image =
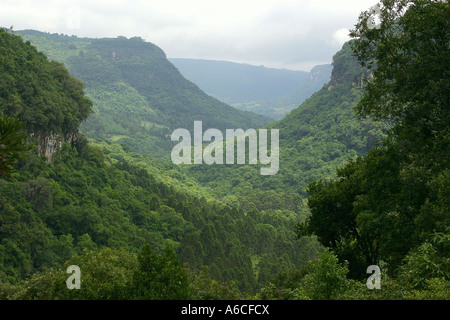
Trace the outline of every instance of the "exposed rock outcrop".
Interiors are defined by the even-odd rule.
[[[61,148],[64,142],[70,143],[73,146],[79,137],[79,133],[77,129],[65,135],[61,134],[50,133],[46,135],[43,135],[38,138],[38,147],[40,156],[45,156],[48,162],[52,162],[55,155],[59,148]]]

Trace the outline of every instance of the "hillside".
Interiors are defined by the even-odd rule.
[[[153,257],[151,261],[169,259],[178,272],[170,272],[168,277],[173,278],[180,274],[180,281],[189,286],[180,298],[225,297],[240,298],[246,293],[254,294],[266,282],[285,267],[296,268],[315,256],[318,247],[314,238],[304,241],[295,241],[294,225],[301,220],[297,212],[286,210],[244,211],[241,207],[226,205],[175,165],[159,161],[148,155],[133,153],[119,145],[99,140],[91,144],[78,132],[76,141],[60,139],[50,162],[46,154],[40,154],[38,143],[26,159],[18,162],[12,181],[0,179],[0,298],[35,299],[46,297],[94,299],[115,298],[128,299],[144,297],[139,288],[123,289],[124,282],[136,272],[145,272],[137,268],[139,254],[145,252]],[[68,130],[77,132],[79,123],[89,112],[90,103],[81,90],[81,82],[71,76],[61,64],[49,61],[29,43],[24,42],[19,36],[9,34],[2,29],[0,33],[0,50],[2,57],[0,68],[0,79],[8,79],[8,87],[1,85],[0,117],[15,115],[26,124],[29,142],[39,142],[39,134],[48,135],[49,131],[63,134]],[[65,266],[74,261],[81,266],[84,273],[86,288],[94,288],[70,293],[64,286],[60,293],[56,284]],[[113,268],[120,276],[111,279],[115,285],[98,289],[96,285],[103,285],[95,272],[110,272]],[[291,198],[289,206],[301,206],[298,198]],[[288,202],[279,195],[273,198],[274,203]],[[155,291],[151,297],[169,297]],[[151,284],[164,285],[165,277]],[[42,101],[48,102],[51,109],[45,109]],[[66,90],[65,85],[71,85],[73,90]],[[45,282],[35,281],[44,276]],[[191,280],[188,285],[183,274]]]
[[[218,99],[227,103],[241,110],[250,111],[277,119],[281,119],[286,113],[299,105],[330,80],[331,65],[323,65],[314,67],[309,73],[304,71],[295,71],[284,69],[277,69],[230,62],[198,59],[170,58],[169,60],[176,66],[185,77],[198,85],[202,90]]]
[[[280,135],[280,158],[279,171],[276,175],[264,177],[260,175],[258,166],[228,166],[224,169],[219,166],[204,168],[190,167],[189,169],[199,181],[206,184],[222,196],[236,196],[240,198],[247,188],[257,190],[275,190],[297,194],[308,197],[306,190],[308,183],[321,178],[331,177],[335,176],[335,168],[342,166],[351,159],[366,154],[384,135],[387,125],[366,120],[359,120],[354,112],[354,108],[361,98],[362,91],[360,86],[362,78],[367,74],[366,70],[360,66],[352,52],[350,43],[346,43],[343,47],[333,58],[333,69],[331,80],[310,98],[280,120],[272,123],[264,128],[271,129],[279,129]]]
[[[214,98],[207,95],[194,84],[183,77],[179,72],[167,59],[164,52],[158,47],[137,37],[129,39],[122,37],[111,39],[94,39],[73,37],[30,30],[15,32],[48,55],[49,59],[63,63],[71,73],[86,84],[86,94],[94,103],[94,114],[81,125],[81,130],[87,137],[108,139],[116,143],[126,143],[135,151],[151,153],[155,156],[166,155],[171,146],[170,135],[175,128],[185,128],[190,130],[195,120],[201,120],[205,126],[222,130],[226,128],[257,128],[269,123],[270,119],[253,113],[240,111]]]
[[[302,104],[275,122],[236,110],[203,93],[195,84],[183,78],[158,47],[139,38],[91,39],[27,31],[28,42],[11,30],[0,29],[0,300],[146,300],[177,300],[190,300],[169,305],[158,301],[152,306],[168,315],[180,316],[180,305],[194,306],[194,300],[223,300],[237,314],[239,306],[254,306],[258,300],[271,307],[270,314],[278,319],[276,306],[286,310],[285,306],[265,300],[450,300],[450,197],[450,64],[450,4],[438,0],[409,1],[382,1],[381,24],[374,26],[374,8],[362,13],[350,34],[353,38],[334,55],[330,80]],[[260,167],[268,165],[260,154],[259,163],[178,165],[165,159],[174,143],[167,139],[172,129],[180,125],[192,130],[192,120],[204,120],[206,126],[254,125],[260,139],[263,129],[280,131],[280,162],[274,175],[261,175]],[[279,144],[271,140],[270,149],[261,142],[248,151],[262,151],[270,158],[279,154],[272,147]],[[220,148],[230,141],[214,143],[214,159],[220,159]]]
[[[25,121],[27,130],[32,133],[38,147],[39,154],[50,158],[65,141],[75,146],[78,142],[78,126],[92,113],[92,102],[84,96],[84,84],[77,79],[72,77],[62,64],[57,62],[48,62],[46,56],[38,51],[28,43],[24,45],[21,37],[11,37],[0,27],[0,52],[1,58],[0,71],[1,75],[0,86],[0,115],[13,117],[19,113],[21,121]]]

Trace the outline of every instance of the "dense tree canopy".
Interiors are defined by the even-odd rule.
[[[84,96],[84,85],[80,80],[73,78],[61,63],[49,62],[46,56],[28,42],[24,43],[20,36],[13,35],[0,28],[0,87],[0,115],[7,116],[18,116],[20,120],[26,122],[26,129],[30,134],[43,135],[51,133],[65,135],[77,130],[81,122],[86,119],[91,112],[92,102]]]
[[[26,132],[21,130],[25,125],[25,123],[16,118],[5,117],[5,118],[0,117],[0,176],[6,177],[12,179],[11,173],[14,171],[14,167],[19,159],[24,158],[31,147],[25,139],[26,137]]]
[[[267,127],[282,129],[280,174],[261,178],[257,166],[203,166],[179,167],[146,154],[133,153],[130,146],[119,139],[80,141],[74,146],[64,142],[50,163],[33,148],[26,159],[8,158],[7,163],[17,163],[17,172],[7,172],[14,181],[0,180],[0,299],[236,299],[244,297],[267,299],[449,299],[449,193],[450,189],[448,95],[448,4],[435,1],[386,1],[380,3],[382,15],[380,28],[368,28],[369,12],[363,13],[353,33],[356,38],[335,55],[331,82],[282,120]],[[91,104],[83,94],[82,83],[71,77],[61,64],[50,62],[32,46],[16,36],[0,30],[0,97],[1,131],[0,144],[0,160],[5,161],[4,151],[9,144],[21,153],[23,137],[18,123],[5,116],[17,113],[30,134],[26,138],[52,131],[64,134],[76,128],[89,113]],[[168,96],[166,82],[145,82],[151,75],[164,74],[166,63],[159,49],[138,39],[110,39],[92,42],[64,36],[55,36],[57,53],[65,58],[87,62],[88,80],[98,85],[90,93],[98,98],[109,97],[114,111],[105,122],[129,136],[127,112],[155,120],[164,105],[186,96],[176,89]],[[367,290],[367,266],[375,264],[382,268],[382,290]],[[138,75],[123,82],[109,83],[95,67],[97,62],[108,66],[108,81],[129,68]],[[66,285],[69,265],[78,265],[82,271],[81,290],[69,290]],[[134,52],[147,48],[148,67],[153,73],[138,74],[142,62]],[[166,117],[181,112],[175,102]],[[154,93],[150,100],[137,93],[141,90]],[[179,89],[192,87],[173,78]],[[359,121],[352,110],[355,105],[359,116],[370,118]],[[172,125],[187,119],[173,118]],[[114,54],[110,51],[117,47],[121,49]]]
[[[353,48],[362,65],[370,67],[373,74],[365,81],[364,94],[356,109],[361,115],[392,122],[393,126],[383,144],[372,149],[367,156],[349,164],[338,172],[338,178],[330,181],[319,181],[310,185],[311,198],[309,202],[312,214],[307,223],[298,227],[300,234],[316,233],[324,244],[334,248],[342,259],[350,259],[350,270],[356,278],[364,272],[363,268],[369,264],[385,263],[388,271],[394,275],[406,256],[409,264],[417,254],[436,232],[447,234],[450,217],[449,203],[443,196],[449,189],[449,161],[450,157],[449,130],[449,85],[450,81],[448,64],[450,60],[449,37],[449,4],[438,1],[381,1],[381,28],[367,28],[368,11],[362,14],[356,28],[352,33],[355,38]],[[443,263],[437,254],[431,261]],[[448,260],[444,264],[448,269]],[[448,279],[448,273],[443,276]]]

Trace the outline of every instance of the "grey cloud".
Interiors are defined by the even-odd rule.
[[[357,3],[364,9],[374,2],[367,0],[367,6],[352,0],[333,2],[328,0],[322,2],[298,1],[282,1],[264,2],[266,6],[255,12],[252,6],[245,6],[247,12],[239,11],[239,15],[233,16],[234,9],[241,10],[238,2],[232,0],[228,11],[221,16],[220,10],[224,5],[214,11],[214,20],[209,15],[208,9],[212,8],[211,2],[193,1],[192,8],[174,0],[167,2],[104,0],[87,0],[63,2],[54,0],[46,1],[7,1],[0,2],[0,21],[18,28],[30,28],[42,31],[62,33],[93,37],[139,36],[161,47],[169,57],[184,57],[227,60],[296,69],[300,66],[311,66],[315,63],[330,63],[333,55],[339,48],[339,44],[342,34],[334,34],[340,29],[353,27],[357,20],[358,14],[354,7]],[[79,12],[79,25],[73,20]],[[349,10],[342,7],[346,2]],[[43,14],[51,11],[51,16]],[[248,14],[249,20],[244,19]]]

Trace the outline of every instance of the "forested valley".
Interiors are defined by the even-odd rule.
[[[371,12],[362,12],[348,42],[334,55],[330,81],[280,120],[238,110],[210,96],[182,76],[156,45],[137,38],[94,39],[0,28],[0,300],[272,300],[448,300],[450,296],[450,162],[450,38],[450,5],[441,1],[382,1],[381,7],[382,24],[375,29],[367,23]],[[205,126],[222,130],[229,128],[280,129],[280,166],[277,175],[261,176],[259,165],[175,165],[170,161],[171,131],[180,127],[191,130],[195,120],[202,120]],[[81,290],[67,289],[68,266],[81,267]],[[368,288],[369,265],[381,269],[381,288]]]

